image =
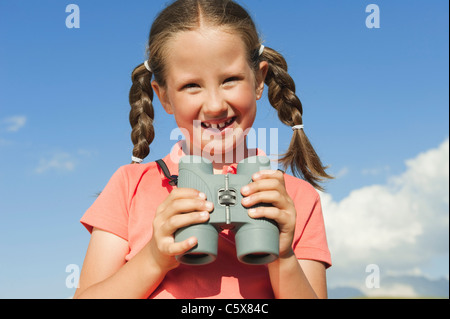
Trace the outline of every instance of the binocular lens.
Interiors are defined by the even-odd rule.
[[[190,252],[192,253],[187,253],[181,256],[177,256],[177,259],[182,263],[192,265],[202,265],[207,264],[214,261],[216,258],[216,256],[204,253],[196,253]]]
[[[189,253],[184,255],[185,259],[197,260],[200,259],[204,258],[208,256],[207,254],[199,253]]]
[[[277,256],[275,255],[270,254],[266,253],[251,253],[253,254],[248,254],[240,257],[241,262],[248,264],[256,265],[265,264],[271,262],[277,258]]]

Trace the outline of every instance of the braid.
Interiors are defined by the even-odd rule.
[[[266,47],[261,57],[261,59],[270,63],[265,82],[268,87],[268,95],[270,104],[277,110],[279,119],[286,125],[290,127],[297,125],[303,124],[302,116],[303,112],[303,108],[300,100],[296,94],[295,83],[287,71],[287,64],[283,56],[273,49]],[[290,168],[294,175],[302,177],[316,188],[323,191],[323,189],[318,183],[323,181],[324,178],[333,178],[325,172],[326,167],[324,167],[306,135],[303,130],[295,130],[289,147],[287,151],[280,160],[285,169]]]
[[[287,64],[284,58],[277,52],[272,49],[265,47],[262,58],[267,60],[269,63],[269,67],[265,82],[267,85],[269,90],[268,94],[271,105],[277,110],[279,118],[286,125],[290,126],[302,124],[302,115],[303,111],[301,102],[295,93],[295,84],[293,80],[287,72]]]
[[[129,101],[131,108],[129,116],[129,120],[132,128],[131,139],[134,145],[133,152],[133,156],[142,159],[144,159],[150,152],[149,146],[152,142],[155,136],[153,124],[154,116],[154,112],[152,103],[153,97],[153,91],[151,85],[151,78],[152,74],[145,67],[143,63],[133,70],[132,75],[132,85],[129,94]]]

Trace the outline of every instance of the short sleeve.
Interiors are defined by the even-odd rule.
[[[90,233],[94,227],[114,234],[128,241],[128,180],[125,173],[124,167],[120,167],[113,175],[103,190],[89,209],[85,213],[81,219],[81,222]]]
[[[318,194],[313,204],[309,217],[304,225],[303,231],[294,248],[294,252],[298,259],[304,259],[320,261],[326,264],[327,268],[331,266],[331,255],[328,246],[323,216],[321,202]]]
[[[318,192],[307,182],[287,174],[285,174],[285,178],[286,188],[290,196],[294,203],[297,212],[295,233],[293,243],[293,249],[297,259],[313,260],[323,262],[327,268],[331,266],[331,255],[328,246],[320,196]]]

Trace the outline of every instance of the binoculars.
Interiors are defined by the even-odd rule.
[[[175,242],[180,242],[192,236],[198,238],[198,244],[187,252],[176,257],[180,263],[192,265],[203,265],[213,262],[217,256],[218,240],[219,232],[225,229],[230,229],[235,234],[236,252],[238,260],[243,263],[257,265],[269,263],[277,259],[279,252],[279,229],[274,221],[264,218],[253,219],[248,214],[248,209],[241,204],[242,196],[239,189],[253,181],[251,177],[254,173],[267,169],[271,169],[269,159],[264,156],[253,156],[245,159],[238,163],[237,174],[213,174],[213,164],[207,159],[195,156],[185,156],[180,159],[179,166],[178,187],[193,188],[206,194],[207,199],[214,203],[214,209],[210,214],[208,222],[188,226],[175,231]],[[262,203],[252,207],[271,205]]]

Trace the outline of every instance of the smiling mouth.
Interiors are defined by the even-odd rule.
[[[208,129],[210,128],[222,130],[231,125],[235,122],[236,118],[237,117],[232,117],[232,118],[222,122],[218,123],[214,123],[202,122],[201,125],[204,128]]]

